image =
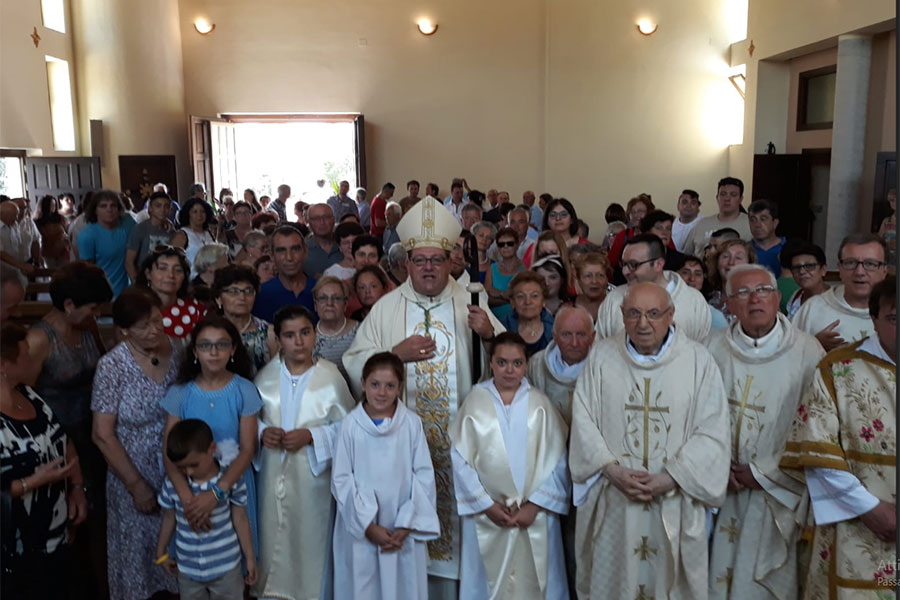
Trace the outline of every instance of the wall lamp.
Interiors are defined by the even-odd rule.
[[[194,29],[201,35],[207,35],[213,32],[215,28],[215,24],[210,23],[207,19],[202,17],[195,19],[193,25]]]
[[[658,28],[658,24],[652,23],[648,19],[643,19],[638,22],[636,26],[638,30],[642,35],[647,36],[651,36],[656,32]]]
[[[430,20],[426,18],[422,18],[417,21],[417,27],[419,32],[424,35],[427,36],[433,35],[438,29],[438,25]]]

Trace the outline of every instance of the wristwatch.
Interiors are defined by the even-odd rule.
[[[223,490],[218,487],[217,484],[213,483],[210,489],[214,494],[217,500],[223,500],[227,494]]]

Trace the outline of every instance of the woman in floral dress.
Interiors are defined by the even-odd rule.
[[[164,477],[161,458],[162,434],[167,416],[160,402],[177,375],[180,345],[164,334],[159,298],[145,288],[129,288],[122,293],[113,305],[114,323],[121,328],[124,340],[100,360],[94,380],[92,402],[94,439],[108,463],[107,492],[108,573],[111,600],[143,600],[162,590],[177,591],[175,580],[153,564],[161,520],[156,499]]]

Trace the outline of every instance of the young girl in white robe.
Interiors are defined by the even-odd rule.
[[[567,426],[549,399],[525,380],[527,365],[524,340],[517,333],[505,332],[496,336],[491,351],[490,362],[493,378],[475,386],[467,397],[450,429],[455,492],[463,529],[461,559],[460,599],[565,599],[569,598],[559,514],[566,514],[569,508],[571,490],[566,451]]]
[[[398,401],[404,376],[403,364],[395,354],[383,352],[374,355],[365,362],[362,377],[363,400],[343,421],[337,440],[332,466],[332,492],[337,504],[333,543],[334,571],[334,598],[375,599],[427,599],[427,560],[426,541],[437,538],[439,534],[434,473],[431,458],[420,418]]]

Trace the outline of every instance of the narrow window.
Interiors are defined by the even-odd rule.
[[[52,130],[55,151],[76,151],[74,115],[69,65],[67,61],[49,56],[45,56],[47,69]]]

